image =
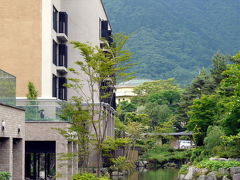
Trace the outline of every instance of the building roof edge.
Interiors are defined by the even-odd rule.
[[[109,17],[107,13],[106,9],[102,0],[100,0],[101,3],[106,16],[109,23],[109,25],[112,31],[112,28]]]
[[[3,106],[9,107],[12,108],[19,110],[25,111],[25,109],[18,107],[13,106],[11,105],[5,104],[0,102],[0,105]]]

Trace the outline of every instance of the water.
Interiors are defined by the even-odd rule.
[[[114,178],[114,180],[177,180],[178,174],[178,169],[170,168],[169,169],[165,169],[151,170],[144,172],[137,172],[137,171],[130,175],[130,176],[122,178]]]

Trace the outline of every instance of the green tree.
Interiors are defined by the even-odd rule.
[[[184,129],[189,120],[189,116],[187,113],[190,109],[189,107],[192,105],[194,100],[197,99],[201,98],[202,95],[208,95],[214,93],[216,87],[213,79],[209,73],[204,69],[203,69],[197,77],[191,82],[190,86],[186,88],[186,89],[183,93],[181,99],[179,103],[178,115],[178,119],[179,125],[180,123],[183,129]]]
[[[212,68],[210,70],[211,75],[213,78],[215,82],[216,86],[217,87],[218,87],[220,83],[226,76],[222,74],[227,68],[227,63],[230,59],[230,57],[226,55],[224,55],[218,52],[218,53],[215,54],[212,58]]]
[[[218,97],[215,95],[203,95],[202,98],[194,100],[192,106],[190,106],[190,111],[188,111],[188,116],[189,114],[190,119],[187,125],[188,130],[192,131],[193,132],[193,136],[195,143],[199,146],[203,145],[204,138],[205,138],[207,134],[207,130],[210,125],[215,125],[217,124],[218,116],[218,105],[217,107]]]
[[[71,123],[71,127],[64,129],[60,128],[56,128],[57,131],[67,139],[67,140],[76,144],[78,148],[77,147],[77,152],[74,152],[65,154],[61,154],[61,159],[64,160],[68,160],[70,159],[75,160],[77,159],[79,170],[81,174],[86,166],[87,166],[88,162],[89,150],[90,136],[89,127],[90,129],[89,113],[82,105],[82,99],[78,97],[72,97],[72,99],[67,104],[66,102],[62,103],[62,109],[60,113],[59,114],[60,118],[65,120]]]
[[[76,75],[76,78],[68,78],[69,82],[66,86],[73,89],[82,97],[84,102],[87,104],[87,108],[89,112],[90,122],[91,126],[93,130],[92,134],[96,143],[95,144],[95,148],[97,152],[98,176],[100,175],[100,168],[102,165],[102,154],[101,145],[106,137],[106,132],[108,123],[111,118],[106,118],[106,113],[103,112],[103,107],[101,102],[97,107],[96,103],[101,101],[107,98],[111,104],[114,99],[113,93],[105,91],[114,86],[117,80],[122,81],[128,79],[132,76],[133,73],[127,73],[126,70],[133,65],[129,61],[131,57],[131,52],[124,50],[124,46],[128,38],[127,36],[121,34],[117,34],[112,37],[113,39],[113,43],[111,46],[106,40],[102,39],[104,45],[103,49],[97,46],[94,47],[88,44],[83,43],[74,41],[71,43],[75,49],[77,49],[82,56],[84,60],[75,62],[78,67],[74,69],[75,68],[69,68],[70,72]],[[86,81],[82,81],[78,76],[83,73],[86,75]],[[84,90],[83,85],[87,86],[89,89],[90,95],[86,95]]]
[[[209,126],[207,130],[207,135],[204,140],[205,147],[209,150],[211,150],[212,151],[214,147],[218,146],[222,144],[222,140],[221,137],[225,135],[225,134],[222,127],[220,126]]]
[[[175,83],[175,79],[171,78],[170,79],[164,80],[159,80],[147,82],[145,82],[141,85],[140,85],[135,88],[134,89],[134,93],[138,95],[136,96],[145,96],[149,94],[155,93],[164,90],[172,90],[177,89],[179,88],[177,84]]]
[[[240,132],[240,118],[239,120],[240,114],[240,107],[239,103],[240,99],[240,84],[239,86],[240,78],[240,65],[238,64],[231,64],[233,65],[229,65],[227,70],[222,74],[226,76],[226,78],[222,80],[219,92],[220,96],[221,94],[221,99],[220,103],[224,108],[224,117],[222,120],[222,126],[223,126],[225,130],[227,135],[235,135]]]
[[[29,82],[28,85],[28,91],[27,96],[26,94],[28,100],[29,100],[27,104],[26,105],[26,112],[25,117],[26,115],[26,120],[30,120],[32,121],[41,119],[40,114],[41,111],[45,111],[41,109],[40,108],[40,112],[39,109],[37,100],[38,94],[38,93],[33,83],[31,82]]]

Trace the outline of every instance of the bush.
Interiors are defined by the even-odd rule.
[[[133,163],[132,163],[125,158],[126,157],[120,156],[118,158],[112,159],[112,161],[113,165],[110,168],[114,171],[120,171],[118,172],[125,171],[129,171],[133,169],[134,167]]]
[[[1,173],[0,171],[0,180],[9,180],[11,176],[9,172],[6,172],[2,171]]]
[[[95,174],[89,173],[84,173],[82,174],[76,174],[72,176],[71,180],[109,180],[109,178],[107,177],[102,177],[98,178]]]
[[[207,135],[205,139],[204,138],[205,147],[210,150],[211,150],[215,147],[220,145],[222,142],[221,138],[218,138],[223,136],[225,135],[223,129],[221,127],[215,126],[209,126],[207,131]]]
[[[162,146],[156,146],[145,153],[143,157],[148,160],[152,161],[156,161],[160,163],[167,162],[165,161],[178,160],[184,160],[189,158],[190,156],[190,151],[188,150],[177,150],[173,149],[170,145],[165,144]]]
[[[196,166],[199,168],[206,168],[212,171],[216,171],[220,168],[227,168],[234,167],[238,167],[240,166],[240,162],[238,161],[217,161],[206,160],[199,162]]]
[[[205,147],[199,147],[191,150],[191,154],[190,161],[193,162],[199,162],[205,159],[209,159],[207,158],[211,157],[212,153],[205,149],[203,148]]]
[[[182,166],[179,171],[178,174],[184,174],[184,175],[188,173],[188,171],[189,165],[182,165]]]

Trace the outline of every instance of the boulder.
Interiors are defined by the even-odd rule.
[[[112,172],[112,176],[123,176],[123,173],[122,172],[114,171]]]
[[[218,170],[219,174],[224,175],[228,175],[229,173],[229,169],[225,168],[219,168]]]
[[[213,157],[209,158],[209,160],[222,161],[227,161],[229,159],[223,158],[216,158]]]
[[[146,165],[142,162],[144,161],[138,161],[135,163],[137,167],[144,167]]]
[[[230,172],[231,176],[235,174],[236,174],[240,173],[240,167],[232,167],[231,169],[230,167]]]
[[[184,180],[185,179],[185,175],[184,174],[180,174],[178,177],[178,180]]]
[[[232,180],[240,180],[240,173],[232,175]]]
[[[188,173],[187,174],[184,178],[184,180],[191,180],[195,177],[194,176],[197,172],[197,168],[196,168],[192,166],[190,166],[188,170]]]
[[[148,163],[148,161],[142,161],[144,165],[147,165]]]
[[[223,176],[222,180],[229,180],[231,179],[227,178],[227,176]]]
[[[198,174],[202,175],[206,175],[209,171],[209,169],[205,168],[201,168],[197,169]]]
[[[216,176],[214,172],[211,172],[206,176],[206,180],[217,180]]]
[[[196,179],[199,180],[206,180],[207,176],[205,175],[201,175]]]

